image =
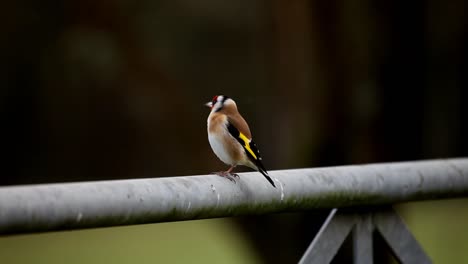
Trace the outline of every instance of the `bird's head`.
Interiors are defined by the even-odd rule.
[[[209,107],[211,110],[211,112],[217,112],[223,109],[230,108],[236,109],[237,108],[235,103],[234,100],[233,100],[227,96],[223,95],[217,95],[213,97],[212,101],[206,103],[205,106]]]

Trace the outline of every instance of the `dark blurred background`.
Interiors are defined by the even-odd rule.
[[[240,110],[249,123],[269,170],[306,167],[466,156],[468,152],[468,109],[467,104],[468,18],[465,14],[468,3],[462,0],[438,1],[279,1],[244,0],[222,1],[207,0],[137,1],[42,1],[20,0],[0,3],[0,102],[2,166],[0,185],[134,178],[203,174],[227,168],[213,154],[207,141],[206,120],[209,110],[202,105],[217,94],[225,94],[235,99]],[[301,256],[327,212],[240,218],[236,220],[264,263],[293,263]]]

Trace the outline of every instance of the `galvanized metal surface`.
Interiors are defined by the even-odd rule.
[[[374,229],[372,215],[371,213],[364,213],[359,215],[355,214],[356,220],[356,224],[353,231],[353,255],[354,263],[365,264],[373,264],[373,233]]]
[[[185,220],[291,211],[366,205],[391,204],[405,201],[450,198],[468,196],[468,158],[456,159],[346,166],[324,168],[271,171],[270,174],[278,187],[274,188],[258,173],[242,173],[236,183],[215,175],[91,182],[5,187],[0,187],[0,233],[14,233],[110,226]]]

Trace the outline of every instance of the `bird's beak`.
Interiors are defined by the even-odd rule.
[[[208,102],[204,105],[210,108],[212,108],[213,105],[212,102]]]

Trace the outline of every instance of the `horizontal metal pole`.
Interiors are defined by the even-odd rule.
[[[468,196],[468,158],[390,163],[319,168],[271,171],[270,174],[276,183],[277,189],[273,188],[260,173],[242,173],[236,183],[215,175],[124,180],[17,186],[0,188],[0,234],[57,230],[124,225],[258,214],[340,207],[387,204],[418,200],[449,198]]]

